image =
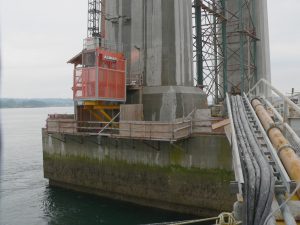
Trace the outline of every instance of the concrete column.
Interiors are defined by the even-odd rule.
[[[258,76],[258,80],[259,80],[263,78],[271,82],[271,75],[270,54],[269,34],[268,15],[267,4],[267,0],[261,0],[256,2],[257,6],[256,8],[257,16],[257,36],[258,36],[260,40],[257,44],[257,60]],[[271,90],[267,89],[265,93],[267,97],[271,95]]]
[[[127,73],[129,77],[135,74],[143,74],[144,85],[143,92],[143,101],[146,120],[168,121],[188,115],[195,108],[200,108],[207,107],[206,97],[200,89],[193,87],[192,28],[192,5],[191,0],[110,0],[106,2],[106,41],[123,45],[123,50],[128,61]]]

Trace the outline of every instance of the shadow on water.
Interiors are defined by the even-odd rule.
[[[47,187],[46,189],[45,198],[43,202],[43,206],[44,214],[49,225],[58,225],[62,224],[67,225],[93,225],[97,224],[108,225],[133,225],[155,223],[159,223],[169,221],[179,221],[191,219],[195,219],[195,217],[193,216],[166,211],[147,207],[143,207],[128,203],[94,196],[53,187]]]

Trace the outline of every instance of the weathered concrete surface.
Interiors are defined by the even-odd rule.
[[[155,121],[174,121],[175,119],[182,118],[187,116],[195,109],[202,109],[208,107],[207,102],[206,95],[198,88],[194,87],[172,86],[164,86],[160,87],[143,87],[143,93],[144,115],[146,120]]]
[[[194,82],[193,78],[192,37],[192,9],[191,0],[110,0],[106,2],[106,34],[104,43],[123,47],[119,49],[124,51],[128,63],[127,70],[127,75],[133,77],[137,74],[142,74],[144,83],[143,100],[145,116],[145,120],[167,121],[171,121],[185,116],[189,113],[196,107],[207,108],[206,97],[202,91],[193,87]],[[128,103],[133,104],[139,103],[136,95],[128,93]]]
[[[110,0],[106,2],[106,35],[105,40],[110,43],[122,46],[128,62],[128,74],[144,73],[145,86],[193,86],[192,57],[192,9],[190,0]]]
[[[207,136],[195,137],[175,144],[154,142],[148,142],[128,140],[118,140],[106,138],[99,140],[95,137],[84,137],[55,135],[51,138],[43,130],[44,176],[50,180],[50,185],[53,185],[131,202],[138,204],[150,206],[203,216],[211,216],[223,211],[231,210],[235,198],[229,194],[229,182],[234,179],[231,169],[231,153],[226,138],[222,136]]]

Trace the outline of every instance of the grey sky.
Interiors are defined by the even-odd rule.
[[[2,0],[1,11],[1,28],[3,68],[2,85],[2,97],[22,97],[26,98],[37,97],[72,97],[71,87],[72,85],[72,66],[66,64],[66,61],[81,50],[82,46],[82,40],[86,36],[87,0]],[[284,92],[288,92],[293,86],[300,92],[300,20],[298,17],[300,10],[300,0],[268,0],[272,75],[273,84]]]

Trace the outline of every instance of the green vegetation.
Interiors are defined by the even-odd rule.
[[[62,107],[73,106],[73,100],[71,99],[17,99],[7,98],[3,98],[1,99],[0,100],[0,108],[32,108],[51,107]]]

